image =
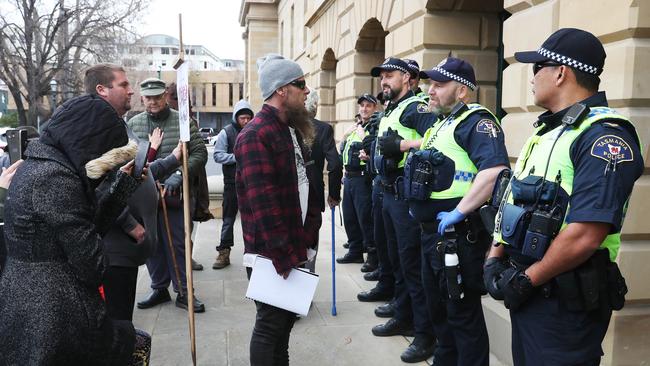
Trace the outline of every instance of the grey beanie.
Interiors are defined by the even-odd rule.
[[[280,55],[276,54],[268,54],[257,60],[259,79],[259,84],[262,94],[263,100],[270,98],[277,89],[305,75],[299,64]]]

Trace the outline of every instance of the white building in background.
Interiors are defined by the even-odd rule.
[[[121,64],[127,68],[150,71],[171,71],[178,57],[180,41],[174,37],[162,34],[151,34],[143,37],[132,44],[118,46],[118,52],[121,56]],[[189,69],[193,71],[227,71],[240,69],[243,70],[243,61],[239,60],[223,59],[218,57],[205,47],[201,45],[184,45],[185,51],[185,60],[190,63]]]

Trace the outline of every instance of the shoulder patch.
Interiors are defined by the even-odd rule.
[[[612,161],[619,163],[634,160],[633,152],[628,143],[621,137],[614,135],[605,135],[598,138],[593,144],[591,148],[591,155],[609,162]]]
[[[430,110],[427,104],[421,103],[417,105],[417,109],[416,107],[418,113],[430,113]]]
[[[501,132],[497,123],[490,119],[481,119],[476,125],[476,131],[480,133],[490,134],[491,135],[495,137],[497,136],[495,135]]]

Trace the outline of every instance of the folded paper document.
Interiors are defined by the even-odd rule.
[[[300,315],[306,316],[312,302],[319,279],[318,275],[309,272],[301,269],[293,268],[286,280],[278,274],[270,259],[261,256],[257,256],[246,254],[244,259],[245,265],[253,268],[247,291],[245,297],[290,311]]]

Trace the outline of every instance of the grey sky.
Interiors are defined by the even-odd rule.
[[[244,59],[244,41],[241,36],[244,29],[239,26],[238,18],[241,0],[152,0],[144,18],[142,26],[137,29],[143,35],[162,33],[178,38],[179,34],[178,25],[178,14],[181,13],[183,17],[183,41],[187,44],[200,44],[205,46],[218,57],[223,58]]]

